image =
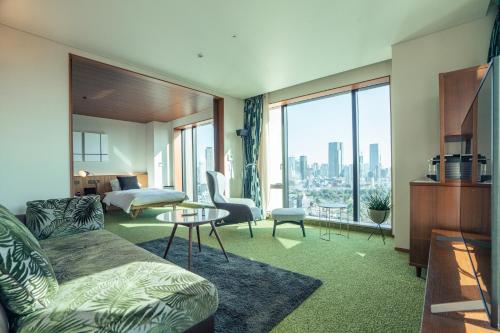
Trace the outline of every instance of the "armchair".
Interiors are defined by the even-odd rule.
[[[243,198],[227,198],[224,196],[225,178],[222,173],[213,171],[206,171],[207,179],[207,183],[211,199],[216,208],[223,209],[230,212],[229,216],[219,223],[219,225],[227,225],[247,222],[249,227],[250,235],[252,238],[253,236],[251,221],[253,221],[255,225],[257,220],[261,219],[261,209],[257,207],[251,199]]]

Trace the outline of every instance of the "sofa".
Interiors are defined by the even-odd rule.
[[[169,262],[103,229],[104,219],[98,195],[85,197],[28,202],[25,225],[4,207],[0,205],[0,301],[7,315],[12,331],[23,333],[30,332],[76,332],[81,333],[106,332],[213,332],[214,326],[213,316],[218,306],[218,291],[212,283],[199,276]]]

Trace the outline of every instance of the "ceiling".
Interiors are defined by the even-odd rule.
[[[154,121],[166,122],[205,110],[213,110],[213,96],[187,88],[105,64],[77,56],[72,56],[72,112],[75,114],[143,123]]]
[[[33,33],[77,48],[150,70],[234,97],[248,97],[392,58],[390,45],[483,17],[486,13],[490,0],[306,0],[301,1],[279,0],[209,0],[150,0],[146,1],[126,0],[92,0],[78,1],[56,0],[0,0],[0,22],[9,26]]]

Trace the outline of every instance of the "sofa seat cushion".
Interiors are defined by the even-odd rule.
[[[27,202],[26,221],[27,226],[37,239],[44,239],[54,237],[64,236],[87,231],[102,229],[104,225],[104,217],[99,195],[91,195],[87,196],[59,199],[39,200]]]
[[[58,283],[50,262],[39,243],[25,226],[9,211],[4,207],[0,205],[0,299],[3,305],[15,315],[25,315],[48,307],[58,290]]]
[[[218,295],[215,286],[203,278],[150,253],[107,231],[102,230],[42,241],[41,245],[55,264],[54,269],[60,281],[60,289],[56,298],[49,308],[19,319],[16,324],[17,332],[32,332],[35,328],[44,327],[47,332],[69,331],[78,332],[182,332],[211,316],[218,308]]]

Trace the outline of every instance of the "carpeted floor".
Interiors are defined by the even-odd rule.
[[[244,224],[219,228],[222,240],[227,251],[248,258],[281,268],[314,277],[322,281],[323,285],[280,323],[273,328],[273,332],[418,332],[423,302],[425,281],[416,277],[413,267],[408,266],[408,255],[394,251],[393,241],[390,237],[384,246],[379,236],[374,236],[371,240],[367,240],[368,234],[357,232],[351,232],[350,239],[342,236],[332,235],[332,242],[319,240],[319,228],[306,226],[307,237],[303,239],[299,227],[294,225],[277,226],[276,238],[272,238],[272,221],[261,221],[254,229],[254,238],[250,239],[248,229]],[[138,243],[169,236],[172,227],[155,221],[155,216],[165,210],[159,209],[151,209],[142,213],[136,220],[132,220],[124,213],[120,211],[108,212],[105,218],[105,228],[133,242]],[[208,237],[209,228],[205,226],[201,228],[203,244],[218,248],[217,239]],[[187,238],[186,228],[179,228],[176,235]]]
[[[219,306],[215,316],[215,333],[236,332],[261,333],[270,331],[273,327],[289,314],[314,292],[321,284],[320,280],[243,257],[228,253],[229,262],[227,262],[221,250],[208,246],[202,245],[202,252],[198,251],[198,243],[194,242],[194,248],[192,270],[196,273],[214,283],[219,293]],[[183,267],[187,267],[187,255],[188,241],[180,237],[175,237],[168,254],[168,260]],[[167,241],[163,238],[137,244],[141,247],[159,256],[163,256]]]

